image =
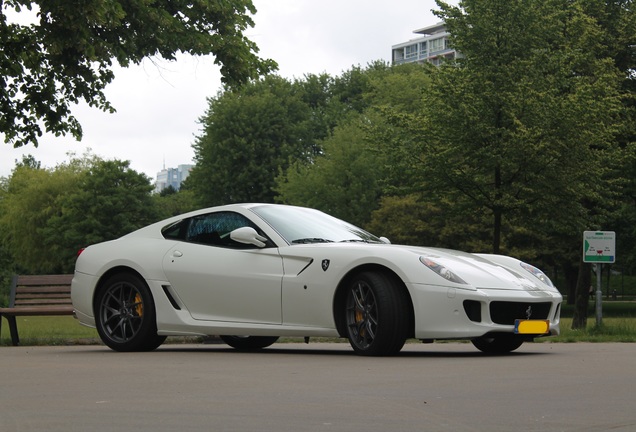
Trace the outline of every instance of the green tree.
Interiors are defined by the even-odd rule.
[[[612,146],[620,105],[617,89],[619,75],[611,58],[602,57],[598,39],[602,32],[592,19],[583,12],[577,2],[464,0],[457,7],[440,2],[438,16],[444,20],[452,36],[452,45],[465,56],[453,63],[431,69],[432,84],[424,95],[426,109],[418,116],[406,116],[392,113],[392,121],[406,129],[407,146],[412,157],[404,159],[403,171],[420,173],[415,184],[424,186],[431,199],[444,199],[454,202],[453,209],[460,214],[489,214],[491,219],[491,251],[499,253],[505,241],[502,231],[505,226],[529,226],[544,232],[572,232],[591,222],[583,200],[597,200],[607,169],[603,164],[609,160],[605,154]],[[555,208],[559,210],[559,219],[554,218]]]
[[[22,166],[15,169],[2,196],[0,203],[0,232],[3,242],[10,251],[18,269],[27,273],[72,272],[77,251],[82,247],[95,243],[116,238],[156,220],[157,214],[151,198],[152,186],[148,177],[129,168],[129,161],[104,161],[99,158],[85,156],[60,165],[53,169],[40,169]]]
[[[363,69],[356,67],[334,79],[332,87],[326,91],[330,92],[332,100],[328,106],[329,111],[338,113],[337,125],[330,136],[320,143],[321,153],[313,159],[296,161],[290,169],[278,177],[276,189],[279,193],[277,199],[286,203],[314,207],[364,227],[371,219],[372,212],[380,206],[380,197],[390,189],[387,180],[393,168],[390,162],[394,154],[386,155],[376,150],[388,141],[393,140],[396,129],[391,127],[377,112],[386,106],[406,112],[420,110],[422,89],[428,81],[427,72],[418,65],[408,65],[389,67],[383,63],[376,62]]]
[[[630,0],[607,0],[602,2],[586,2],[585,6],[588,13],[595,17],[604,30],[603,44],[607,51],[607,55],[613,58],[617,68],[622,72],[623,81],[621,87],[624,108],[622,126],[616,139],[621,146],[621,153],[617,160],[619,164],[614,175],[623,181],[612,185],[621,192],[618,214],[613,214],[605,226],[617,232],[617,248],[620,252],[615,266],[619,271],[632,274],[636,271],[636,230],[634,229],[636,220],[636,63],[636,13],[634,13],[634,2]]]
[[[15,273],[14,262],[9,247],[5,241],[0,241],[0,306],[8,306],[10,288],[11,276]],[[5,177],[0,177],[0,207],[1,209],[1,204],[8,190],[9,179]],[[0,240],[2,237],[2,227],[0,224]]]
[[[622,201],[620,206],[620,210],[614,223],[607,226],[612,226],[617,234],[617,248],[620,252],[616,260],[622,264],[619,267],[621,271],[633,274],[636,269],[636,143],[632,143],[628,146],[627,155],[622,159],[624,168],[623,174],[628,183],[623,190]]]
[[[202,55],[213,54],[221,69],[223,82],[230,86],[244,83],[274,69],[277,65],[272,61],[257,57],[258,47],[244,36],[244,32],[254,25],[251,15],[257,13],[251,0],[202,1],[194,2],[175,0],[140,1],[102,0],[75,2],[65,0],[47,1],[5,0],[0,3],[0,86],[3,90],[0,94],[0,133],[5,134],[5,141],[17,147],[30,143],[37,145],[43,124],[46,131],[59,135],[70,134],[79,140],[82,135],[81,126],[70,110],[70,106],[81,101],[105,111],[115,111],[102,91],[115,78],[111,67],[114,60],[125,67],[132,63],[139,63],[146,57],[159,56],[172,61],[178,52]],[[37,23],[25,25],[9,22],[6,14],[11,11],[19,13],[25,10],[37,11]]]
[[[316,121],[312,120],[312,109],[304,100],[303,87],[299,84],[271,74],[262,80],[250,83],[240,89],[227,91],[210,100],[208,110],[201,121],[205,129],[193,144],[196,164],[188,178],[188,185],[201,205],[215,205],[231,203],[256,201],[273,202],[275,194],[273,190],[274,180],[280,170],[286,170],[291,160],[311,159],[316,152]]]
[[[89,169],[79,174],[77,186],[58,199],[59,211],[49,219],[43,234],[47,241],[44,243],[54,249],[64,245],[58,252],[58,256],[64,257],[64,263],[74,262],[74,252],[88,245],[117,238],[158,220],[158,214],[152,200],[151,193],[153,189],[149,178],[145,175],[129,168],[130,161],[110,160],[94,160]]]
[[[350,122],[341,124],[335,128],[333,135],[322,142],[323,155],[317,157],[310,165],[304,161],[298,161],[277,179],[276,191],[280,194],[277,199],[285,203],[316,208],[355,224],[363,226],[369,221],[372,210],[377,207],[381,191],[379,181],[382,177],[382,166],[378,162],[378,154],[368,151],[360,121],[357,117]]]
[[[425,189],[421,183],[420,166],[422,157],[420,135],[416,130],[425,129],[427,124],[424,114],[426,109],[424,96],[429,90],[431,84],[430,69],[420,64],[403,64],[384,71],[373,70],[370,78],[371,84],[365,96],[369,106],[365,114],[369,120],[364,131],[371,150],[382,155],[385,177],[382,181],[384,195],[400,197],[417,196]]]
[[[36,160],[32,155],[24,155],[21,162],[16,161],[16,167],[23,166],[32,168],[37,169],[41,168],[41,162]]]
[[[157,218],[161,220],[197,209],[196,200],[193,191],[182,188],[178,191],[174,191],[171,193],[164,193],[166,189],[159,194],[153,194],[152,197],[153,205],[157,210]]]
[[[55,170],[49,170],[33,168],[26,166],[18,166],[12,173],[0,203],[0,234],[2,238],[2,242],[10,252],[15,264],[15,268],[21,272],[33,273],[44,272],[61,272],[64,268],[61,258],[58,254],[60,250],[51,250],[49,241],[45,236],[45,232],[51,219],[61,211],[59,204],[59,198],[69,191],[77,188],[79,172],[73,167],[68,166]],[[63,243],[53,247],[64,248]]]
[[[443,219],[440,214],[440,209],[423,200],[415,194],[411,194],[403,196],[386,196],[382,197],[379,208],[372,213],[372,219],[366,227],[369,231],[379,236],[386,236],[393,244],[420,245],[439,245],[439,234],[443,226]]]
[[[532,252],[541,260],[556,265],[573,260],[580,245],[580,233],[585,229],[596,229],[616,205],[613,185],[619,165],[617,140],[624,111],[620,86],[622,75],[606,43],[609,35],[597,18],[586,11],[589,1],[463,0],[455,7],[438,0],[438,16],[444,20],[451,35],[451,43],[464,56],[439,68],[431,68],[431,86],[424,96],[425,108],[419,116],[388,110],[387,118],[405,131],[397,140],[406,150],[397,171],[415,175],[411,180],[429,199],[454,203],[446,217],[453,219],[464,214],[489,216],[491,252]]]
[[[382,74],[391,69],[383,62],[374,62],[365,69],[355,67],[338,77],[326,75],[308,75],[292,82],[277,76],[271,75],[237,89],[227,90],[210,99],[206,115],[200,120],[205,129],[194,144],[196,165],[189,178],[188,182],[200,205],[213,205],[241,201],[275,201],[276,176],[285,175],[290,164],[295,164],[296,169],[303,170],[302,165],[310,165],[323,155],[322,141],[332,133],[336,125],[348,122],[350,117],[365,111],[372,102],[366,99],[366,92],[370,91],[372,85],[371,74]],[[295,179],[301,178],[290,174]]]

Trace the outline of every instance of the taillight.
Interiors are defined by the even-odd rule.
[[[77,253],[77,257],[79,257],[81,254],[86,248],[80,248]]]

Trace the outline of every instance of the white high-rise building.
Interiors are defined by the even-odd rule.
[[[449,38],[450,34],[447,32],[445,24],[442,22],[435,25],[416,30],[413,33],[420,35],[420,37],[392,46],[392,64],[399,64],[415,62],[422,63],[429,62],[438,65],[445,59],[453,59],[459,55],[449,44]]]

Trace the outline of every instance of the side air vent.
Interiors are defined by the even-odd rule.
[[[481,303],[477,301],[471,300],[465,300],[463,303],[464,310],[469,319],[474,322],[481,322],[482,319],[481,314]]]
[[[170,286],[168,285],[162,285],[163,290],[167,298],[173,307],[177,310],[181,310],[181,308],[173,296],[170,292]]]

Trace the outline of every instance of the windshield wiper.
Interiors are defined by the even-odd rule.
[[[348,240],[343,240],[339,242],[356,242],[367,243],[371,243],[371,241],[363,239],[346,239]]]
[[[300,238],[302,239],[297,239],[292,241],[291,243],[294,244],[299,244],[318,243],[325,243],[334,242],[331,240],[320,238]]]

